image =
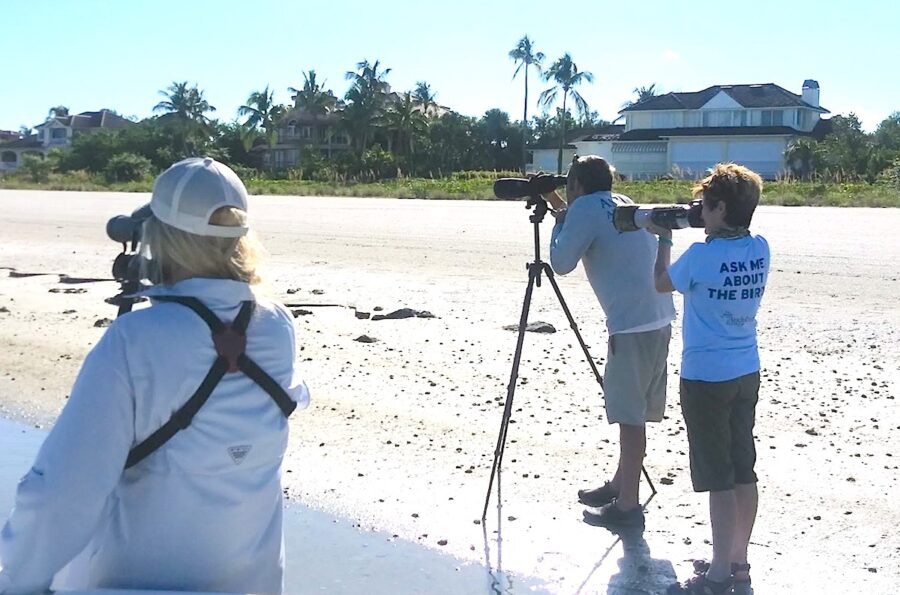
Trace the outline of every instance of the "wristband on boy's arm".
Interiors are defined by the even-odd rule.
[[[669,246],[673,246],[673,242],[671,238],[668,238],[660,236],[658,238],[660,244]]]

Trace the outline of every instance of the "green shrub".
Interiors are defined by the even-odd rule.
[[[900,158],[893,160],[892,165],[890,165],[881,172],[878,177],[878,183],[889,187],[897,191],[900,191]]]
[[[112,183],[119,182],[133,182],[142,180],[150,175],[153,167],[151,162],[145,157],[131,153],[120,153],[110,158],[104,171],[105,176],[108,181]]]
[[[260,174],[256,168],[235,164],[231,164],[229,167],[235,172],[242,181],[246,182],[253,179],[259,178]]]
[[[53,168],[53,164],[42,156],[27,154],[22,157],[22,162],[18,169],[23,174],[29,178],[33,183],[44,183],[48,182]]]

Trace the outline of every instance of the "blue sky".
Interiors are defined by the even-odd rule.
[[[636,87],[655,83],[664,91],[697,91],[710,85],[774,82],[798,94],[804,78],[819,80],[822,104],[834,114],[855,112],[870,131],[887,115],[900,109],[900,78],[898,74],[900,4],[892,0],[861,0],[845,4],[803,0],[746,2],[638,0],[634,2],[544,2],[493,0],[440,2],[356,1],[320,3],[280,0],[155,0],[0,0],[0,130],[42,123],[50,106],[62,104],[77,112],[109,107],[127,116],[147,117],[160,98],[157,92],[177,80],[198,83],[222,120],[232,120],[250,92],[271,85],[279,102],[289,102],[288,86],[302,86],[302,72],[313,68],[339,96],[347,90],[344,73],[364,58],[393,68],[388,78],[394,90],[405,91],[424,79],[437,91],[439,102],[467,115],[479,115],[496,106],[521,119],[523,82],[511,78],[515,67],[506,54],[525,33],[551,61],[568,51],[580,69],[594,73],[595,83],[580,90],[592,109],[611,120]],[[531,98],[548,86],[532,77]]]

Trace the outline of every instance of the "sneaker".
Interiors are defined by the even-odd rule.
[[[599,512],[595,513],[587,510],[583,512],[585,522],[592,525],[607,527],[642,527],[645,521],[644,512],[640,505],[625,511],[620,510],[614,501],[600,508]]]
[[[610,503],[618,496],[618,491],[608,482],[599,488],[583,490],[578,490],[578,498],[580,503],[590,507],[598,508]]]
[[[732,584],[731,580],[720,582],[712,581],[707,578],[705,574],[697,574],[682,583],[677,583],[669,586],[666,592],[669,595],[730,595],[732,592]]]
[[[752,581],[749,575],[750,564],[731,563],[732,581],[732,591],[733,595],[753,595]],[[709,570],[710,564],[707,560],[698,559],[693,561],[694,573],[698,575],[704,574]],[[747,573],[746,578],[735,578],[735,573]]]

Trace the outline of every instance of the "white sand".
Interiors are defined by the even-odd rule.
[[[501,326],[517,323],[526,281],[524,263],[532,257],[532,230],[522,203],[441,202],[330,198],[256,197],[251,207],[255,224],[270,253],[270,291],[290,303],[335,303],[369,312],[407,307],[431,311],[439,318],[375,322],[355,319],[353,309],[309,307],[313,314],[299,317],[302,368],[313,393],[313,405],[295,418],[286,478],[292,495],[311,507],[473,561],[485,561],[484,539],[478,526],[516,337]],[[887,592],[900,582],[900,506],[896,505],[898,404],[900,333],[899,210],[763,208],[758,211],[754,230],[768,237],[773,250],[773,270],[759,319],[764,375],[757,429],[762,499],[750,555],[758,592]],[[646,541],[624,550],[606,530],[583,525],[574,491],[602,480],[615,462],[615,428],[606,425],[596,384],[548,284],[536,291],[530,319],[552,322],[561,332],[527,337],[504,467],[502,569],[539,577],[544,588],[562,593],[607,591],[607,584],[657,589],[673,576],[689,573],[688,558],[710,555],[705,498],[690,491],[686,439],[676,399],[680,325],[671,344],[668,417],[650,430],[647,467],[660,492],[649,504]],[[111,282],[64,286],[54,275],[13,279],[0,269],[0,336],[0,415],[48,425],[62,406],[83,355],[102,333],[93,322],[116,312],[101,300],[117,291]],[[144,203],[142,195],[0,191],[4,223],[0,236],[0,268],[105,278],[117,248],[103,233],[106,219]],[[580,269],[560,282],[563,292],[598,362],[605,356],[604,320]],[[676,233],[676,255],[702,236],[697,230]],[[352,340],[363,333],[380,339],[371,345]],[[80,294],[49,293],[54,288],[88,290]],[[543,225],[542,251],[551,232],[549,220]],[[489,531],[497,530],[497,511],[491,508]],[[496,541],[486,554],[497,564]]]

